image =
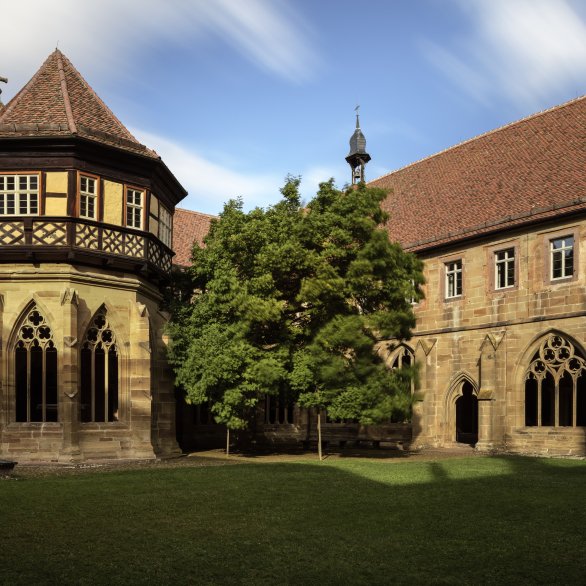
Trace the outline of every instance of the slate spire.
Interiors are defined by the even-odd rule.
[[[350,139],[350,151],[346,159],[352,170],[352,185],[365,181],[365,165],[370,161],[371,157],[366,151],[366,140],[361,130],[358,111],[360,106],[357,106],[355,110],[356,112],[356,127],[354,132]]]

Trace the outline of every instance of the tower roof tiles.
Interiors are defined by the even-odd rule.
[[[0,112],[0,138],[18,137],[67,136],[78,136],[153,158],[159,158],[157,154],[140,143],[125,127],[99,97],[62,52],[56,49],[47,59],[32,78]]]

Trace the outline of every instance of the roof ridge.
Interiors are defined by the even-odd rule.
[[[184,208],[176,207],[175,210],[189,213],[201,216],[206,216],[212,218],[219,218],[219,216],[217,215],[209,214],[202,212],[197,211],[195,210],[191,210]]]
[[[545,109],[499,127],[472,137],[435,153],[422,158],[368,181],[367,184],[370,184],[404,170],[459,148],[472,142],[492,135],[493,134],[525,122],[571,105],[582,100],[586,99],[586,94],[567,101],[562,104]]]
[[[58,52],[69,67],[74,71],[78,78],[85,87],[105,110],[114,120],[131,138],[131,140],[140,145],[143,146],[136,138],[118,118],[102,99],[99,96],[92,87],[85,79],[77,69],[63,53],[57,49]]]
[[[72,110],[67,83],[63,67],[62,54],[58,49],[56,49],[57,57],[57,65],[61,87],[65,110],[70,131],[74,134],[78,133]]]

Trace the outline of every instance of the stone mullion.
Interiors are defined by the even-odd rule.
[[[27,385],[26,389],[27,397],[27,414],[26,418],[27,422],[31,422],[31,394],[30,390],[31,384],[31,350],[30,346],[26,348],[27,352],[26,357],[27,355],[27,362],[26,366],[27,374]]]
[[[542,426],[542,388],[543,376],[536,379],[538,384],[537,387],[537,426],[540,427]]]
[[[573,385],[572,396],[572,426],[575,428],[577,425],[577,376],[572,376]]]
[[[559,427],[559,378],[556,378],[555,382],[554,401],[554,425],[555,427]]]
[[[79,439],[80,418],[79,369],[79,346],[77,337],[78,331],[78,302],[77,291],[67,288],[62,297],[62,309],[63,341],[58,359],[60,377],[58,399],[58,407],[59,419],[63,428],[63,439],[60,457],[64,460],[74,460],[80,458]]]
[[[47,373],[46,364],[46,347],[41,347],[42,357],[42,378],[41,383],[42,387],[41,404],[41,418],[43,422],[47,421],[46,413],[47,411],[46,388]]]

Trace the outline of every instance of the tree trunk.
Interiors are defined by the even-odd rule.
[[[229,457],[230,453],[230,430],[227,426],[226,446],[226,456]]]
[[[319,409],[317,415],[317,423],[318,445],[318,450],[319,460],[321,461],[323,460],[322,447],[321,423],[321,409]]]

